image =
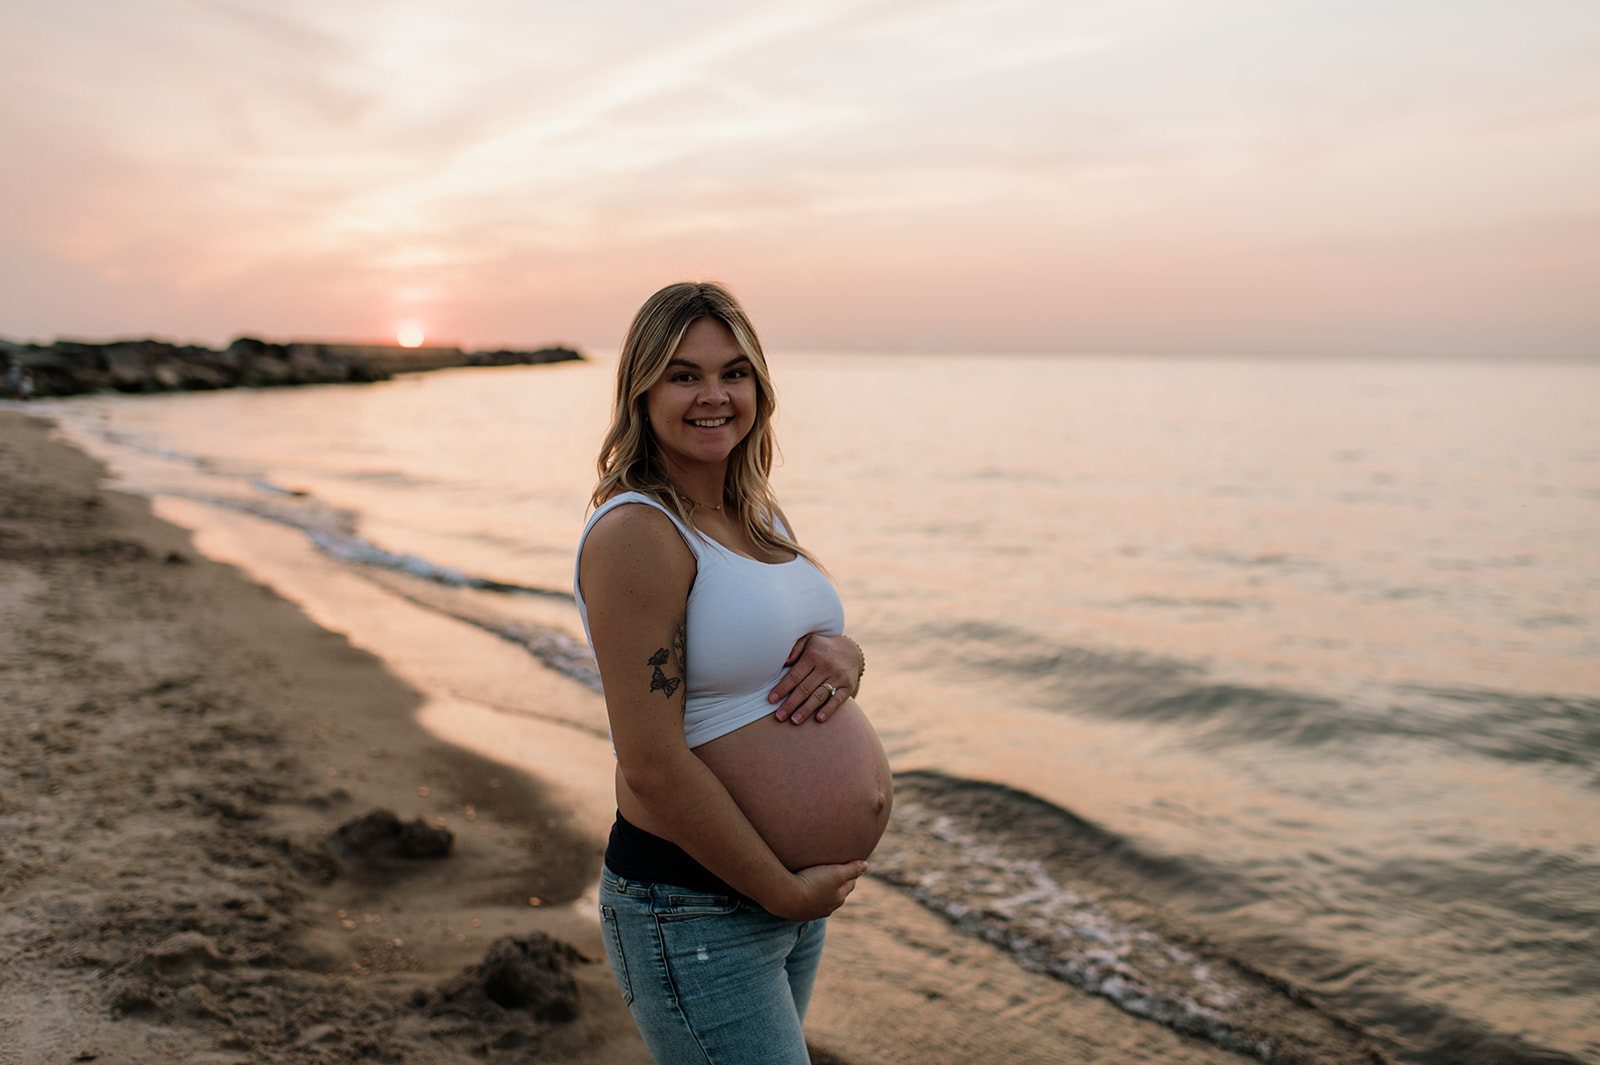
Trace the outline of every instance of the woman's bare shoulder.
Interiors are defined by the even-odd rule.
[[[585,546],[631,546],[644,548],[657,541],[684,546],[683,538],[676,525],[665,511],[649,503],[630,501],[616,505],[596,519],[585,538]]]
[[[587,533],[582,548],[582,570],[600,566],[638,571],[670,571],[684,569],[692,574],[695,568],[694,556],[678,527],[664,511],[643,502],[629,502],[615,506],[597,519]]]

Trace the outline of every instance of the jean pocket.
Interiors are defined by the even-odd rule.
[[[724,916],[737,912],[743,906],[740,900],[725,895],[691,892],[667,892],[654,906],[656,917],[665,920],[684,919],[705,916]]]
[[[610,906],[601,905],[600,910],[605,944],[612,971],[625,1005],[631,1007],[634,998],[623,948],[620,930],[615,912]]]

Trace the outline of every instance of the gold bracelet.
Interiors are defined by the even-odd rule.
[[[864,676],[866,661],[864,652],[859,644],[852,638],[846,634],[840,634],[855,647],[861,659],[861,664],[855,685],[858,691],[861,680]]]

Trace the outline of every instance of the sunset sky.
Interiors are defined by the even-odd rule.
[[[455,0],[5,0],[0,22],[0,335],[16,340],[147,335],[222,344],[234,336],[392,338],[405,323],[468,346],[614,342],[644,295],[681,277],[724,279],[744,298],[770,347],[897,350],[1559,356],[1600,358],[1600,4],[1593,0],[813,0],[782,2]]]

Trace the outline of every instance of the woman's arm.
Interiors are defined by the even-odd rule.
[[[863,862],[813,867],[790,873],[770,850],[714,774],[688,748],[684,738],[686,602],[695,574],[693,556],[668,518],[652,507],[626,504],[603,516],[589,532],[582,550],[579,575],[623,785],[672,840],[713,873],[778,917],[801,921],[826,916],[842,903],[867,865]]]

